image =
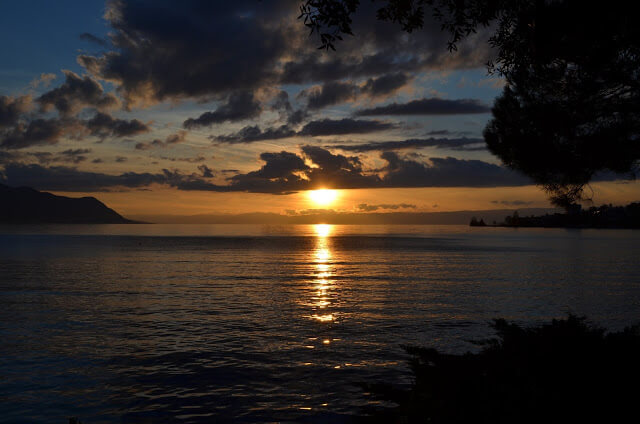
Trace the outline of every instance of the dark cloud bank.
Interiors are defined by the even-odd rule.
[[[471,37],[459,46],[458,52],[451,54],[446,49],[447,36],[428,16],[424,29],[409,37],[395,25],[375,20],[376,5],[363,4],[353,26],[356,37],[341,42],[339,55],[321,55],[314,49],[316,40],[308,37],[307,29],[297,20],[298,4],[289,0],[214,2],[196,0],[175,2],[163,2],[161,7],[154,1],[109,1],[105,16],[112,30],[108,44],[86,33],[82,37],[113,47],[109,52],[81,55],[78,60],[93,76],[116,83],[119,92],[128,104],[143,104],[172,99],[214,96],[225,99],[232,93],[282,84],[301,84],[359,78],[372,78],[365,88],[372,93],[388,92],[405,83],[403,73],[427,69],[465,69],[483,67],[488,57],[488,48],[485,42],[486,34]],[[362,53],[363,39],[368,43],[367,54]]]
[[[67,166],[57,166],[45,167],[40,164],[25,164],[8,159],[4,165],[3,180],[10,185],[26,185],[39,189],[63,191],[98,191],[115,189],[119,187],[138,188],[156,184],[166,185],[182,190],[198,190],[224,192],[238,191],[283,194],[322,187],[330,187],[339,189],[412,187],[489,187],[531,185],[528,179],[497,165],[477,160],[464,160],[452,158],[432,158],[425,162],[417,161],[390,151],[383,152],[380,156],[385,165],[377,170],[366,169],[359,157],[336,154],[318,146],[302,146],[302,155],[286,151],[261,153],[260,157],[264,164],[260,169],[246,173],[238,173],[226,178],[227,184],[216,184],[211,179],[215,171],[201,164],[198,173],[186,174],[173,170],[164,170],[158,173],[139,173],[131,172],[115,175],[83,171]]]
[[[425,98],[423,99],[415,100],[402,104],[394,103],[387,105],[361,110],[355,113],[356,116],[406,115],[449,115],[489,113],[491,110],[489,106],[475,99],[458,99],[454,100],[435,98]]]
[[[183,124],[184,128],[190,129],[194,129],[205,126],[210,126],[214,124],[219,124],[228,121],[233,122],[253,118],[259,116],[262,111],[262,106],[254,97],[253,93],[243,92],[239,92],[231,94],[226,103],[220,106],[214,112],[205,112],[195,119],[191,118],[186,120]]]
[[[79,140],[89,136],[99,138],[134,136],[151,131],[149,126],[137,119],[130,120],[117,118],[110,115],[109,110],[118,107],[120,103],[114,94],[105,92],[101,84],[89,76],[80,76],[70,71],[63,71],[65,78],[63,84],[46,92],[34,100],[29,96],[13,97],[0,96],[0,149],[22,149],[34,146],[56,144],[64,137]],[[93,116],[85,119],[78,114],[86,109],[93,110]],[[52,111],[56,112],[57,116],[50,116]]]
[[[445,149],[463,151],[485,150],[484,140],[476,138],[430,138],[426,139],[410,139],[398,141],[387,141],[352,144],[335,144],[327,147],[340,149],[346,151],[351,151],[360,153],[374,151],[412,149],[431,147],[441,149]]]
[[[108,41],[83,33],[83,38],[109,50],[94,54],[83,54],[78,57],[79,63],[94,77],[114,84],[126,107],[143,106],[160,102],[187,99],[216,100],[222,102],[218,108],[185,121],[184,128],[191,129],[231,121],[255,118],[265,109],[254,95],[258,90],[268,90],[283,84],[322,84],[304,93],[308,109],[313,110],[343,102],[360,95],[375,97],[391,94],[409,82],[411,73],[427,70],[442,70],[482,68],[489,56],[485,33],[470,37],[460,44],[457,52],[451,54],[446,48],[447,35],[427,16],[424,30],[408,36],[396,26],[375,20],[376,5],[363,4],[353,26],[356,37],[347,39],[340,45],[340,54],[326,55],[315,50],[316,39],[308,37],[307,29],[297,20],[298,4],[289,0],[214,2],[195,0],[177,2],[133,1],[108,1],[105,17],[111,30]],[[304,111],[290,111],[290,124],[298,123]],[[364,55],[362,45],[366,40],[367,48]]]
[[[307,122],[298,132],[286,124],[279,127],[262,130],[257,125],[244,127],[236,133],[232,134],[216,136],[212,136],[211,139],[218,142],[233,144],[239,144],[293,137],[296,136],[305,136],[309,137],[339,135],[354,134],[364,134],[391,130],[397,128],[397,124],[376,120],[369,120],[346,118],[336,120],[326,118]]]
[[[399,124],[377,120],[357,119],[352,118],[334,119],[325,118],[311,121],[306,124],[299,130],[295,130],[292,125],[286,124],[261,130],[258,125],[246,126],[234,134],[220,135],[210,137],[215,141],[234,144],[247,143],[300,136],[322,136],[371,133],[396,129]],[[476,100],[469,99],[453,100],[446,100],[435,98],[417,100],[403,104],[393,103],[389,105],[363,110],[356,112],[355,116],[376,115],[449,115],[485,113],[490,110],[487,106]],[[312,109],[342,102],[354,96],[355,91],[350,85],[339,82],[325,84],[320,88],[316,87],[302,93],[308,100],[308,108]],[[396,148],[407,148],[411,145],[429,144],[425,141],[415,140],[407,140],[404,144],[393,147],[379,145],[377,148],[374,144],[360,146],[359,150],[349,148],[345,150],[363,151]],[[450,142],[451,147],[458,143],[458,150],[462,150],[463,140]],[[480,150],[478,146],[465,148],[467,150]],[[287,110],[292,110],[286,99],[287,106]],[[480,144],[480,141],[464,144]]]

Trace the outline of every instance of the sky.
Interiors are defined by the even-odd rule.
[[[318,50],[319,41],[299,21],[299,0],[179,1],[27,1],[3,2],[0,22],[0,136],[0,182],[72,196],[95,196],[126,216],[258,213],[303,214],[321,208],[344,212],[428,212],[550,206],[545,194],[524,176],[507,169],[484,146],[482,130],[491,117],[490,108],[505,82],[485,69],[491,55],[485,30],[463,41],[453,53],[447,50],[447,36],[428,18],[423,29],[407,35],[395,25],[375,20],[375,8],[365,1],[353,23],[354,35],[337,44],[337,52]],[[640,201],[640,185],[611,175],[587,189],[596,204]],[[320,188],[333,191],[311,194]]]

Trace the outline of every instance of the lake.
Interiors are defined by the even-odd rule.
[[[402,344],[431,346],[451,353],[477,349],[470,341],[492,336],[490,321],[498,316],[529,325],[572,314],[585,315],[594,323],[615,331],[640,321],[640,231],[488,228],[460,226],[386,226],[114,225],[48,226],[0,226],[0,422],[63,423],[75,415],[85,423],[212,422],[347,422],[374,401],[362,395],[358,382],[389,382],[404,386],[411,383]]]

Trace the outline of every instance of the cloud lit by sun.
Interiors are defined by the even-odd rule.
[[[334,203],[338,196],[338,191],[330,189],[320,189],[316,190],[312,190],[307,193],[311,201],[315,203],[316,205],[325,207],[330,205]]]

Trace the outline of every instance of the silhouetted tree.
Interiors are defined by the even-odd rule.
[[[583,188],[598,172],[607,170],[633,176],[640,158],[640,27],[636,23],[629,3],[618,0],[603,2],[577,0],[382,0],[377,19],[398,23],[403,30],[410,32],[423,27],[425,13],[430,13],[451,35],[448,48],[455,51],[458,42],[482,27],[490,27],[493,32],[489,42],[494,48],[496,56],[488,65],[489,72],[503,76],[507,83],[503,93],[496,101],[492,111],[493,117],[485,129],[484,136],[490,151],[496,155],[509,167],[523,172],[544,188],[557,206],[569,207],[583,197]],[[356,12],[360,2],[356,0],[308,0],[301,5],[301,16],[311,32],[319,35],[322,48],[335,50],[334,44],[344,34],[351,34],[352,15]]]
[[[513,31],[508,48],[510,60],[502,65],[501,71],[509,83],[493,106],[493,118],[485,128],[484,135],[488,148],[508,166],[524,172],[549,192],[554,203],[567,208],[582,197],[583,188],[597,172],[605,170],[632,174],[640,156],[640,30],[623,5],[576,1],[537,1],[535,6],[525,11],[520,20],[529,24]]]

